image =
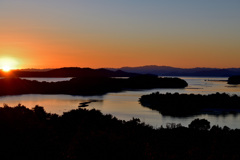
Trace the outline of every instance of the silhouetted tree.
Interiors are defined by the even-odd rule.
[[[47,118],[47,114],[43,107],[36,105],[33,109],[33,110],[38,118],[42,120],[45,120]]]
[[[210,122],[205,119],[197,119],[193,120],[189,125],[189,128],[200,130],[206,130],[210,129]]]
[[[195,160],[199,159],[204,160],[214,159],[221,160],[235,160],[240,158],[239,147],[240,149],[240,129],[231,130],[227,127],[221,128],[217,126],[212,127],[211,131],[207,131],[211,124],[206,120],[194,120],[189,126],[201,130],[195,130],[180,126],[180,124],[168,123],[169,128],[164,128],[154,129],[143,123],[136,117],[129,121],[120,120],[110,115],[104,115],[99,111],[94,109],[90,110],[80,108],[66,112],[62,116],[53,115],[50,113],[46,113],[42,107],[37,106],[33,109],[29,109],[20,104],[13,108],[9,107],[5,103],[4,107],[0,107],[0,154],[1,159],[20,159],[49,160],[56,159],[61,160],[94,159],[113,159],[120,160],[125,159],[152,160],[165,159],[178,160],[180,159]],[[38,119],[46,116],[48,119]],[[206,131],[200,131],[203,129]]]
[[[214,132],[218,132],[222,130],[222,128],[217,125],[213,125],[210,130],[210,131]]]

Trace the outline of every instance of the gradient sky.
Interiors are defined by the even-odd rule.
[[[148,65],[163,65],[186,68],[195,67],[217,67],[221,68],[236,67],[240,67],[240,0],[0,0],[0,58],[11,58],[18,62],[14,65],[18,68],[35,68],[78,67],[89,67],[93,68],[106,67],[139,66]]]

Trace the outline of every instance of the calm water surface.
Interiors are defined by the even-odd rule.
[[[43,78],[39,77],[30,77],[26,78],[20,78],[22,79],[31,80],[35,80],[41,82],[45,82],[43,81],[48,82],[53,82],[66,81],[70,81],[68,80],[72,79],[72,77],[62,78],[49,78],[41,77]]]
[[[165,127],[167,123],[180,123],[185,126],[188,126],[193,119],[198,118],[204,118],[210,121],[211,125],[228,126],[231,128],[240,128],[240,114],[234,115],[229,114],[224,116],[208,115],[205,114],[183,118],[179,118],[167,116],[163,116],[158,112],[144,107],[139,104],[138,99],[144,94],[149,94],[153,92],[168,93],[166,92],[173,93],[177,92],[180,93],[184,93],[205,94],[209,94],[218,92],[222,93],[224,92],[232,95],[235,94],[240,96],[240,85],[228,85],[226,81],[222,81],[228,78],[212,78],[204,77],[206,78],[190,77],[180,77],[187,81],[189,85],[186,89],[160,89],[142,90],[128,91],[117,93],[109,93],[105,95],[101,96],[81,96],[59,95],[50,95],[32,94],[12,96],[0,96],[0,106],[3,104],[7,104],[10,106],[15,106],[20,103],[24,105],[29,108],[33,108],[36,104],[44,107],[47,112],[62,114],[72,109],[78,108],[79,103],[88,101],[89,100],[100,100],[97,102],[93,102],[86,108],[90,109],[94,108],[100,110],[105,114],[111,114],[115,116],[119,119],[128,120],[132,119],[133,117],[142,119],[140,120],[155,127],[160,127],[161,125]],[[48,81],[46,82],[55,81],[61,81],[68,80],[71,78],[27,78],[31,80]]]

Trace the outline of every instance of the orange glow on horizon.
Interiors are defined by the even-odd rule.
[[[233,51],[232,55],[225,56],[225,54],[229,49],[229,48],[217,46],[206,46],[203,44],[196,45],[189,43],[186,46],[185,42],[176,43],[173,39],[173,42],[163,41],[159,44],[155,41],[151,42],[151,45],[147,42],[143,44],[124,42],[118,44],[112,43],[107,37],[105,40],[96,42],[84,39],[69,39],[64,36],[44,36],[37,33],[31,35],[22,33],[14,36],[13,34],[1,36],[0,39],[0,69],[5,70],[34,68],[37,69],[56,68],[67,67],[78,67],[101,68],[118,68],[127,66],[132,67],[150,65],[167,66],[183,68],[205,67],[214,68],[230,68],[234,67],[236,68],[240,67],[238,60],[239,55],[234,56],[237,51],[239,50]],[[217,58],[223,60],[225,61],[216,60]]]

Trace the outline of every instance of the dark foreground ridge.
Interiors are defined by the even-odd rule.
[[[142,160],[157,160],[161,159],[168,160],[180,160],[184,159],[191,160],[235,160],[240,158],[240,129],[231,130],[226,126],[222,128],[217,126],[210,127],[210,123],[204,119],[195,119],[188,127],[183,127],[179,124],[169,124],[164,128],[153,129],[152,127],[141,123],[139,119],[133,119],[129,121],[123,121],[109,115],[103,115],[100,111],[94,110],[78,109],[67,112],[61,116],[54,114],[46,113],[42,107],[38,106],[32,109],[28,109],[21,105],[11,108],[6,105],[0,109],[0,123],[1,129],[0,136],[1,140],[0,151],[0,155],[1,159],[5,159],[58,160],[76,160],[80,159],[117,160],[131,160],[135,159]]]
[[[228,78],[228,84],[240,84],[240,75],[238,76],[232,76]]]
[[[211,114],[226,114],[231,113],[235,114],[240,112],[240,98],[236,95],[231,96],[225,93],[220,94],[220,93],[213,94],[207,95],[182,94],[176,93],[173,94],[169,93],[165,94],[161,94],[158,92],[147,95],[143,95],[139,100],[142,105],[158,111],[162,114],[164,115],[177,116],[188,116],[200,114],[204,113]]]
[[[141,89],[164,88],[183,88],[187,86],[187,82],[181,79],[177,78],[158,78],[157,76],[147,75],[140,75],[142,76],[137,76],[126,79],[121,79],[105,77],[88,77],[74,78],[69,81],[55,82],[42,82],[26,80],[18,78],[10,78],[0,79],[0,95],[7,95],[30,94],[60,94],[81,95],[96,95],[105,94],[109,92],[117,92],[125,90],[134,89]]]

